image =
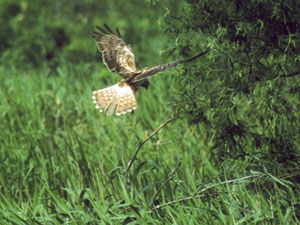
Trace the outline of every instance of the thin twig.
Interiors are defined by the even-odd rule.
[[[215,184],[212,185],[202,189],[201,190],[196,192],[198,194],[203,192],[214,187],[219,186],[225,184],[231,183],[239,181],[244,180],[255,177],[262,176],[262,174],[255,174],[257,175],[252,175],[244,177],[231,180],[225,181]]]
[[[179,117],[176,117],[169,119],[171,115],[174,110],[174,106],[173,108],[170,112],[168,116],[166,121],[159,126],[154,132],[145,139],[139,143],[139,144],[133,156],[127,165],[126,171],[125,174],[124,182],[124,186],[127,187],[127,184],[129,171],[137,156],[140,150],[144,144],[148,141],[155,135],[165,126],[169,123],[173,121]]]
[[[167,185],[168,182],[172,179],[173,179],[174,176],[176,172],[182,164],[182,162],[179,162],[177,166],[174,171],[173,171],[169,177],[158,189],[153,198],[151,206],[153,206],[155,200],[158,195],[164,186]]]
[[[150,209],[153,210],[160,209],[160,208],[170,205],[185,201],[190,200],[197,198],[200,198],[208,196],[208,195],[202,194],[203,195],[195,195],[186,197],[169,202],[156,206]],[[214,193],[209,195],[210,196],[212,196],[224,193],[228,193],[228,191],[224,191],[222,192]]]
[[[198,195],[196,194],[199,193],[200,190],[208,183],[212,182],[213,180],[217,178],[220,174],[218,174],[208,180],[206,183],[206,184],[202,184],[197,190],[194,194],[194,195]]]
[[[233,207],[250,213],[255,213],[255,211],[253,210],[249,210],[236,205],[226,201],[224,201],[225,203]]]
[[[152,210],[158,209],[172,204],[176,204],[176,203],[184,201],[191,200],[195,198],[200,198],[208,195],[200,194],[201,193],[205,191],[213,188],[214,187],[219,186],[225,184],[231,183],[239,181],[244,180],[255,177],[264,176],[264,174],[255,174],[257,175],[252,175],[240,178],[235,179],[222,182],[212,185],[202,189],[191,196],[186,197],[169,202],[153,207]],[[214,195],[222,193],[223,192],[217,192],[219,193],[215,193]]]
[[[186,197],[176,200],[174,200],[170,202],[165,203],[154,207],[151,209],[154,210],[159,209],[166,206],[174,204],[185,201],[194,199],[195,198],[199,198],[207,196],[203,194],[202,195],[198,195]]]
[[[300,75],[300,71],[296,72],[295,72],[288,74],[283,74],[279,76],[281,77],[292,77],[298,75]]]
[[[246,55],[248,60],[249,66],[248,74],[247,79],[249,84],[250,76],[252,73],[252,65],[250,57],[248,52],[246,49]]]

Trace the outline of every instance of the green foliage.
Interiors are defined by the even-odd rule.
[[[173,4],[181,4],[182,10],[169,10],[164,17],[166,28],[176,42],[173,47],[178,49],[179,55],[185,55],[191,51],[195,52],[210,49],[210,53],[198,61],[196,65],[182,68],[177,77],[177,86],[175,90],[178,113],[188,118],[190,122],[199,124],[200,130],[207,142],[213,141],[214,145],[211,149],[216,151],[220,158],[239,158],[253,160],[259,164],[266,163],[261,159],[276,160],[275,169],[299,167],[300,161],[300,143],[299,96],[300,69],[299,58],[300,34],[299,1],[232,1],[223,0],[219,1],[177,1]]]
[[[298,25],[297,2],[291,7],[292,1],[279,2],[271,1],[161,1],[152,0],[116,1],[79,1],[5,0],[0,2],[0,193],[0,224],[299,224],[299,112],[298,63]],[[119,26],[122,35],[128,43],[132,43],[138,67],[149,66],[170,61],[166,53],[181,55],[176,58],[199,53],[209,48],[209,53],[196,61],[172,70],[151,79],[149,90],[140,89],[137,93],[138,110],[131,115],[109,117],[96,111],[91,99],[92,91],[114,84],[119,78],[116,74],[112,74],[99,62],[100,57],[91,34],[95,26],[105,22],[112,26]],[[124,177],[126,166],[138,147],[138,143],[146,138],[165,121],[172,107],[173,99],[176,103],[176,115],[182,116],[170,123],[144,145],[129,173],[128,186],[124,187]],[[274,32],[278,38],[270,43]],[[174,178],[166,183],[172,173]],[[289,24],[285,31],[282,24]],[[258,11],[260,5],[265,12]],[[164,57],[157,57],[162,51]],[[169,36],[162,32],[165,28]]]
[[[92,38],[92,33],[96,25],[101,25],[106,22],[110,25],[111,21],[118,21],[110,26],[119,26],[121,31],[127,31],[124,37],[128,43],[136,43],[133,48],[137,52],[148,52],[154,58],[158,51],[156,51],[157,47],[162,45],[164,37],[161,33],[160,41],[142,45],[141,42],[155,36],[158,29],[155,25],[156,16],[160,9],[156,11],[150,10],[138,10],[146,5],[143,1],[135,0],[128,4],[122,4],[118,1],[102,1],[101,3],[92,0],[78,1],[69,1],[65,0],[52,2],[47,2],[40,0],[26,1],[13,0],[11,1],[0,1],[0,20],[1,29],[0,34],[0,59],[4,62],[9,61],[16,66],[24,68],[33,67],[37,68],[46,63],[49,67],[54,68],[65,63],[65,61],[73,63],[88,62],[99,60],[99,54],[96,49],[94,41]],[[137,59],[142,62],[146,60],[143,54],[137,55]],[[151,25],[153,29],[146,29]],[[134,32],[140,35],[131,35]],[[132,30],[135,26],[135,32]]]

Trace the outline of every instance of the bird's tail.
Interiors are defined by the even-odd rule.
[[[131,112],[136,109],[136,102],[135,98],[134,93],[135,92],[134,87],[125,82],[121,81],[114,85],[107,88],[102,89],[94,91],[93,94],[92,99],[93,97],[93,102],[96,106],[97,109],[101,112],[105,111],[107,115],[112,115],[115,111],[117,116],[118,115],[124,114],[128,112]]]
[[[192,57],[186,58],[172,62],[166,64],[162,64],[154,67],[148,68],[146,68],[140,71],[135,75],[133,77],[129,78],[132,83],[135,83],[144,79],[148,77],[156,74],[163,71],[173,67],[175,67],[179,65],[184,63],[193,61],[201,56],[205,55],[208,51],[208,50],[206,51],[201,53],[197,55]]]

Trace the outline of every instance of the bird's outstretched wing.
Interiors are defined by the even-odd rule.
[[[166,70],[170,68],[175,67],[179,65],[184,63],[193,61],[201,56],[205,55],[208,51],[204,51],[199,54],[192,57],[186,58],[168,63],[164,64],[163,64],[149,68],[145,68],[136,73],[132,76],[131,77],[126,79],[126,81],[130,81],[131,83],[135,83],[145,79],[156,74]]]
[[[130,77],[136,72],[136,68],[135,64],[134,55],[131,49],[122,39],[118,28],[116,28],[116,35],[105,23],[103,28],[96,26],[98,32],[93,32],[93,37],[96,41],[98,49],[102,53],[103,61],[104,63],[111,72],[115,72],[126,78]]]

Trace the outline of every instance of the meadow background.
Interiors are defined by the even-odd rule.
[[[0,217],[0,224],[300,224],[300,95],[300,34],[300,4],[297,0],[209,1],[174,0],[170,1],[142,0],[123,1],[67,0],[55,1],[33,0],[0,0]],[[108,116],[97,111],[92,101],[92,91],[112,85],[120,79],[118,75],[109,72],[103,64],[92,36],[95,26],[104,24],[119,28],[125,41],[131,45],[136,56],[137,67],[141,68],[167,62],[209,50],[207,54],[196,61],[170,70],[151,78],[149,90],[141,89],[136,94],[138,107],[134,114],[119,116]],[[129,172],[126,185],[124,184],[126,167],[140,145],[140,150]],[[144,144],[140,144],[168,119],[172,120]]]

